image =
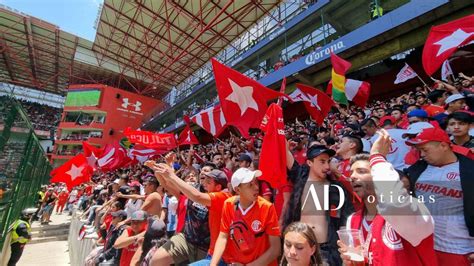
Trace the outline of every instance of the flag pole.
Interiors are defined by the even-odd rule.
[[[415,73],[417,77],[424,85],[428,90],[430,88],[419,75],[415,72]],[[431,76],[430,78],[432,78]]]

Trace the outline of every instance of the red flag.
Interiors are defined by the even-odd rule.
[[[55,169],[51,172],[52,177],[50,181],[52,183],[60,182],[64,182],[69,190],[70,190],[74,187],[86,182],[89,182],[93,172],[92,168],[89,165],[86,158],[83,154],[79,154],[74,157],[65,163],[61,166]]]
[[[194,123],[198,125],[212,135],[216,137],[225,129],[226,125],[226,121],[219,104],[218,106],[208,108],[200,112],[192,117],[191,119]]]
[[[287,183],[286,160],[286,149],[283,114],[281,106],[280,105],[272,103],[268,109],[262,121],[261,128],[265,133],[263,140],[259,163],[259,168],[262,172],[262,175],[259,179],[266,181],[270,184],[272,188],[278,188]]]
[[[286,87],[286,77],[284,77],[280,88],[280,93],[285,93]],[[277,104],[280,106],[281,106],[283,101],[283,97],[279,97]]]
[[[474,40],[474,15],[471,15],[440,25],[432,27],[423,48],[422,59],[423,66],[426,73],[431,76],[442,64],[446,60],[461,46],[465,45]]]
[[[296,84],[297,88],[289,97],[295,102],[304,102],[305,107],[308,112],[315,121],[320,125],[322,124],[324,119],[328,114],[331,109],[331,107],[335,105],[334,101],[327,95],[323,92],[319,90],[303,84]]]
[[[199,142],[198,140],[191,130],[190,125],[190,120],[188,116],[184,116],[184,118],[183,118],[186,123],[186,125],[184,129],[180,134],[178,138],[178,146],[195,144],[199,144]]]
[[[97,161],[99,168],[104,171],[111,171],[117,169],[121,167],[130,161],[129,157],[127,156],[127,152],[117,141],[111,144],[107,144],[104,148],[104,151],[101,157]]]
[[[97,168],[97,164],[96,163],[98,158],[102,156],[103,150],[90,144],[85,141],[83,141],[83,152],[89,164],[94,170]]]
[[[135,130],[131,130],[131,128],[125,128],[124,135],[129,139],[131,143],[135,144],[139,144],[149,148],[164,150],[171,150],[177,147],[175,136],[169,133],[155,133],[147,131]]]
[[[267,88],[256,81],[236,71],[221,64],[213,58],[212,61],[213,68],[216,84],[217,91],[219,96],[221,107],[228,124],[236,127],[244,137],[249,138],[249,128],[254,127],[258,128],[267,108],[267,101],[280,96],[286,97],[286,95],[276,91]]]
[[[132,147],[128,152],[128,156],[133,162],[134,163],[138,163],[138,162],[142,163],[158,155],[163,154],[167,152],[166,150],[159,150],[150,148],[137,144]]]

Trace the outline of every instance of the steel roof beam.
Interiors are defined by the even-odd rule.
[[[122,55],[117,54],[117,53],[98,45],[96,47],[103,49],[105,52],[101,54],[106,55],[109,53],[121,59],[120,61],[118,60],[116,61],[131,69],[133,68],[133,66],[121,61],[127,61],[132,62],[132,61]],[[142,65],[139,67],[143,74],[148,75],[142,70],[146,70],[146,72],[152,73],[156,73],[156,72]],[[111,42],[119,46],[123,45],[122,44],[112,39],[110,39]],[[96,34],[104,38],[108,38],[107,37],[100,33]],[[128,50],[133,52],[132,48],[124,47]],[[143,54],[137,52],[138,55],[145,57]],[[148,60],[154,63],[157,62],[151,59],[150,59]],[[176,72],[175,71],[176,74],[185,76],[183,74]],[[161,65],[159,66],[163,67],[165,66]]]
[[[140,7],[155,15],[163,21],[162,26],[158,31],[158,33],[154,32],[155,36],[147,47],[145,51],[147,53],[149,53],[149,49],[157,50],[156,49],[156,48],[152,46],[153,42],[155,41],[156,37],[162,37],[160,38],[165,39],[163,36],[158,34],[163,28],[166,24],[166,19],[153,12],[153,11],[144,6],[140,3],[138,3]],[[124,17],[128,19],[129,21],[134,23],[144,29],[147,30],[149,29],[134,19],[122,13],[118,10],[106,3],[104,5],[111,9],[112,10],[117,14],[119,14]],[[181,51],[185,50],[176,45],[172,47],[168,47],[168,50],[164,52],[160,51],[162,55],[171,59],[171,57],[167,55],[170,54],[170,50],[173,48],[183,50]],[[171,25],[172,27],[180,33],[185,35],[189,38],[193,37],[186,32],[172,24]],[[195,59],[200,60],[198,61],[203,61],[202,59],[194,55],[193,55]],[[201,45],[206,46],[203,43],[198,41]],[[127,36],[129,34],[127,33],[123,33]],[[140,40],[141,43],[144,40]],[[114,28],[118,29],[117,27]],[[132,24],[131,22],[130,25]],[[186,40],[188,39],[183,39]]]
[[[143,40],[140,40],[135,37],[131,35],[128,35],[136,41],[139,42],[143,43]],[[129,34],[118,28],[115,29],[117,30],[123,34],[125,35]],[[157,64],[162,67],[163,67],[163,65],[156,61],[150,59],[152,62]],[[96,33],[99,35],[108,40],[109,38],[109,37],[102,34]],[[100,23],[104,23],[111,27],[115,27],[110,24],[110,23],[103,21]],[[157,50],[162,56],[169,57],[169,56],[158,50]],[[129,51],[138,52],[138,50],[132,50],[131,48],[127,48]],[[155,48],[147,44],[147,47],[149,47],[153,49],[155,49]],[[114,41],[116,44],[121,45],[123,44]],[[145,57],[142,53],[138,53],[141,55],[146,58],[148,58],[149,57]],[[100,45],[94,44],[94,46],[98,46],[101,47]],[[126,59],[128,58],[123,58]]]
[[[12,68],[9,55],[8,56],[7,49],[8,49],[5,41],[2,35],[2,37],[0,40],[0,44],[2,47],[2,55],[4,59],[7,70],[7,71],[9,74],[11,80],[14,81],[16,80],[14,74],[12,70]]]
[[[56,48],[55,55],[55,72],[57,73],[55,76],[54,83],[56,90],[60,91],[59,90],[59,77],[58,73],[60,72],[59,67],[59,56],[60,50],[59,45],[60,47],[59,34],[60,34],[59,29],[56,29],[55,32],[55,44]]]
[[[29,17],[24,17],[23,19],[26,36],[27,44],[29,53],[32,76],[36,79],[37,66],[36,59],[36,55],[34,46],[34,42],[32,32],[31,25],[31,21]]]
[[[185,35],[185,36],[190,39],[194,37],[182,29],[171,23],[169,23],[169,17],[165,18],[157,14],[152,10],[151,10],[146,6],[142,4],[142,1],[136,0],[135,2],[142,8],[146,10],[150,13],[157,16],[158,17],[163,21],[163,25],[167,25],[168,24],[169,25],[169,29],[171,29],[171,27],[176,30],[180,33]],[[165,0],[164,4],[166,7],[166,3],[170,3],[174,10],[176,11],[176,8],[174,8],[174,3],[169,1]],[[198,40],[197,41],[198,43],[203,46],[211,50],[206,44]],[[178,16],[181,12],[182,11],[187,11],[183,9],[179,9],[177,10]],[[173,47],[176,48],[183,50],[180,46],[176,45]],[[164,12],[168,15],[167,8]],[[189,23],[188,26],[191,25],[191,21],[188,20]],[[144,28],[146,28],[146,27],[140,24],[138,24]],[[202,61],[204,61],[202,59],[198,58],[196,58]],[[162,30],[163,26],[162,27],[158,32]],[[185,37],[184,41],[188,40]]]

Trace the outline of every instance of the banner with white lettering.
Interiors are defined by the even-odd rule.
[[[155,133],[147,131],[135,130],[130,129],[132,128],[128,128],[124,130],[124,135],[129,139],[131,143],[136,144],[140,144],[146,147],[155,149],[166,150],[171,150],[177,147],[176,139],[173,134],[167,133]]]

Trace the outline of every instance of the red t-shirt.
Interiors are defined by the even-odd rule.
[[[178,204],[176,214],[177,212],[177,222],[176,233],[181,232],[184,227],[185,223],[186,211],[187,207],[187,197],[184,195],[180,195],[178,199]]]
[[[293,153],[293,155],[294,159],[298,162],[299,165],[304,165],[306,163],[307,157],[307,151],[304,147],[303,149],[299,151],[295,150]]]
[[[432,105],[427,105],[429,106],[425,107],[425,111],[427,112],[430,117],[432,117],[440,113],[443,113],[445,111],[443,107],[442,106]]]
[[[69,196],[69,193],[65,192],[61,192],[58,197],[59,199],[58,198],[59,203],[65,203],[67,200]]]
[[[265,253],[270,246],[269,240],[269,236],[280,236],[280,230],[277,215],[273,204],[261,197],[258,197],[254,205],[245,210],[245,214],[241,214],[242,220],[246,223],[248,228],[255,234],[264,232],[264,234],[256,238],[253,244],[254,248],[250,253],[242,253],[236,246],[230,236],[230,226],[236,219],[236,212],[241,210],[235,210],[235,205],[236,197],[234,196],[226,200],[223,207],[220,231],[227,234],[228,238],[227,242],[229,243],[224,252],[224,257],[229,258],[227,263],[236,263],[247,264],[255,260]],[[276,260],[269,264],[272,265],[278,265]]]
[[[260,196],[265,197],[269,197],[271,199],[273,195],[273,192],[271,187],[269,183],[265,181],[261,180],[259,180],[259,186],[260,184],[259,191]]]
[[[230,192],[224,192],[214,192],[208,193],[211,199],[211,205],[208,207],[209,211],[209,217],[208,215],[210,234],[210,242],[208,254],[212,255],[213,253],[215,244],[217,240],[218,236],[220,232],[220,227],[223,207],[224,203],[228,198],[232,196]],[[224,261],[228,261],[226,256],[223,256]]]
[[[231,180],[233,173],[232,171],[225,167],[224,166],[221,170],[224,172],[227,177],[229,183],[230,181],[231,183]]]
[[[278,217],[281,217],[283,208],[284,200],[283,194],[287,192],[291,193],[293,190],[293,186],[291,183],[287,183],[287,184],[280,187],[281,188],[276,189],[275,196],[275,200],[274,204],[276,212]]]
[[[109,213],[110,214],[106,214],[106,216],[104,218],[104,223],[106,226],[106,230],[108,231],[112,222],[113,218],[113,216]]]
[[[135,242],[121,249],[120,263],[120,266],[129,266],[133,257],[139,246],[137,242],[136,244]],[[126,229],[129,237],[135,235],[130,227]]]

